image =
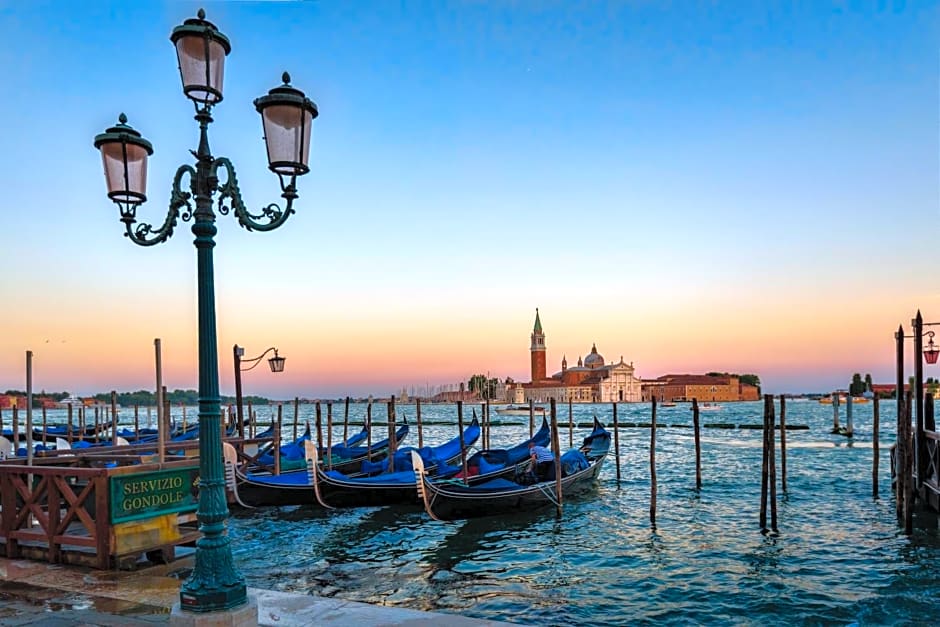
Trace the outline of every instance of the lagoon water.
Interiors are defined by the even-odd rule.
[[[696,493],[690,405],[659,409],[657,437],[657,526],[649,525],[649,428],[620,427],[621,481],[617,481],[613,452],[608,457],[595,492],[567,503],[559,520],[552,510],[509,517],[443,523],[430,520],[419,507],[364,508],[326,512],[314,505],[233,512],[229,525],[236,562],[250,586],[536,625],[705,624],[851,624],[932,623],[939,606],[940,536],[935,516],[918,513],[913,537],[904,537],[896,523],[888,449],[896,434],[894,401],[881,402],[880,499],[872,499],[872,403],[853,406],[855,438],[831,435],[832,407],[811,401],[788,401],[787,425],[809,425],[809,430],[787,430],[788,492],[778,491],[779,536],[762,535],[759,529],[761,430],[702,428],[703,488]],[[725,403],[720,411],[701,412],[702,423],[761,424],[762,403]],[[449,424],[424,427],[425,444],[435,444],[456,436],[454,405],[422,406],[423,420]],[[513,444],[528,436],[528,417],[499,417],[517,424],[493,426],[492,447]],[[608,427],[612,421],[611,405],[574,405],[574,422],[587,424],[595,413]],[[620,424],[649,422],[649,404],[619,404]],[[558,406],[562,447],[568,444],[568,407]],[[398,406],[413,426],[405,445],[417,445],[413,406]],[[361,420],[366,406],[352,405],[351,419]],[[312,420],[313,406],[301,406],[301,421]],[[259,421],[270,420],[270,408],[258,407]],[[575,428],[575,445],[589,429]],[[342,417],[342,404],[334,406],[334,419]],[[384,406],[374,418],[384,420]]]
[[[855,438],[831,435],[832,407],[809,401],[789,401],[786,423],[809,425],[809,431],[787,431],[788,492],[779,492],[779,537],[762,536],[759,529],[761,430],[703,428],[702,435],[703,489],[695,492],[693,430],[671,425],[692,425],[689,404],[659,409],[657,437],[658,508],[656,529],[649,522],[649,428],[621,428],[621,482],[617,481],[613,453],[609,456],[595,492],[566,504],[560,520],[552,510],[540,513],[448,523],[433,522],[418,508],[368,508],[325,513],[314,506],[236,512],[230,524],[237,561],[251,586],[538,625],[677,623],[739,624],[850,623],[872,624],[930,622],[937,611],[940,574],[940,536],[933,516],[917,516],[915,536],[907,538],[897,528],[891,489],[888,448],[895,438],[895,406],[890,400],[881,404],[880,500],[872,499],[872,403],[853,406]],[[701,412],[702,423],[760,424],[762,403],[726,403],[720,411]],[[493,427],[492,445],[512,444],[528,436],[528,417],[511,417],[518,425]],[[595,413],[610,426],[611,405],[575,405],[574,420],[586,424]],[[620,422],[649,422],[649,404],[618,405]],[[422,407],[425,420],[456,421],[453,405]],[[436,443],[455,436],[455,427],[426,427],[425,442]],[[559,421],[567,425],[567,406],[558,407]],[[414,425],[414,407],[399,407]],[[569,441],[566,426],[560,433],[563,446]],[[365,408],[356,406],[350,415],[360,417]],[[575,442],[588,430],[576,429]],[[405,444],[416,444],[414,431]]]

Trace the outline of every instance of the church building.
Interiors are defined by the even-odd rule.
[[[530,399],[536,402],[545,402],[552,398],[559,402],[640,402],[642,398],[641,381],[636,375],[633,363],[625,363],[622,356],[618,363],[605,363],[604,357],[598,353],[596,345],[592,345],[591,351],[584,359],[578,358],[577,366],[568,368],[566,356],[562,358],[560,371],[548,377],[545,338],[537,308],[530,348],[531,382],[516,385],[512,391],[514,403],[527,403]]]

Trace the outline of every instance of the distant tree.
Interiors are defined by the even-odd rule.
[[[868,373],[865,377],[865,391],[869,391],[873,389],[873,384],[872,377],[870,373]]]
[[[860,374],[856,373],[852,375],[852,380],[849,386],[849,394],[852,396],[859,396],[863,394],[865,390],[865,385]]]
[[[747,374],[743,374],[739,376],[740,383],[753,386],[757,388],[760,393],[761,383],[759,376],[755,374]]]
[[[487,398],[487,377],[483,374],[476,374],[471,376],[468,382],[468,390],[471,392],[476,392],[483,398]]]

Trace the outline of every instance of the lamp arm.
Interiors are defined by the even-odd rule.
[[[222,167],[226,172],[226,182],[218,187],[219,194],[218,211],[225,216],[231,210],[242,227],[250,231],[270,231],[280,227],[295,210],[291,207],[294,200],[297,196],[292,180],[286,187],[282,185],[282,196],[287,202],[283,211],[277,204],[272,203],[263,208],[260,214],[254,215],[247,210],[240,192],[234,167],[229,158],[221,157],[215,159],[212,163],[211,177],[216,178],[218,169]],[[228,204],[224,203],[226,199],[230,200]]]
[[[258,365],[265,356],[272,351],[278,352],[275,347],[270,347],[259,356],[255,358],[245,359],[241,359],[240,361],[242,365],[250,362],[252,365],[246,368],[240,368],[241,371],[249,371]]]
[[[182,165],[177,171],[173,182],[168,213],[162,226],[158,229],[147,223],[136,224],[136,206],[121,207],[121,221],[125,223],[126,229],[125,236],[129,238],[136,244],[143,246],[150,246],[164,242],[171,237],[179,218],[188,221],[192,216],[192,207],[190,203],[191,193],[183,191],[180,186],[184,175],[189,174],[191,181],[195,180],[196,172],[191,165]],[[180,208],[187,207],[181,215]]]

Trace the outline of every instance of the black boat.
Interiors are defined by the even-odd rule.
[[[232,468],[227,479],[227,487],[238,504],[249,507],[268,505],[320,504],[328,508],[334,505],[331,501],[324,501],[317,492],[321,481],[338,481],[338,487],[329,489],[331,494],[338,494],[336,505],[349,506],[382,505],[409,500],[415,502],[416,492],[414,473],[411,467],[411,450],[425,459],[434,467],[440,462],[444,464],[460,458],[460,436],[437,447],[409,448],[395,455],[396,467],[407,458],[407,469],[397,472],[380,474],[372,477],[360,474],[354,477],[336,470],[324,471],[322,463],[319,459],[318,447],[309,440],[305,442],[307,469],[287,472],[276,475],[247,472]],[[464,445],[469,446],[480,437],[480,423],[475,419],[464,431]],[[234,466],[235,450],[226,448],[226,466]],[[395,483],[400,478],[408,479],[408,484]],[[360,466],[368,464],[368,460],[360,460]],[[351,488],[343,487],[344,482],[350,484]]]
[[[313,492],[317,502],[326,507],[351,507],[408,503],[420,504],[413,466],[412,451],[420,457],[426,473],[434,480],[444,480],[463,474],[460,459],[459,437],[438,448],[437,453],[429,454],[423,450],[412,449],[402,452],[401,458],[396,454],[395,472],[369,476],[351,477],[335,471],[325,473],[319,465],[318,471],[310,477],[316,484],[305,486]],[[550,441],[550,427],[543,419],[543,425],[533,437],[511,448],[479,451],[469,458],[467,464],[470,482],[483,481],[505,475],[514,476],[519,464],[527,463],[529,441],[545,446]],[[470,426],[465,432],[465,446],[469,446],[471,437],[475,439],[479,432],[476,416]],[[449,459],[444,456],[452,453]]]
[[[498,478],[468,485],[458,481],[438,481],[428,477],[423,470],[421,458],[415,455],[413,462],[420,497],[428,514],[436,520],[450,520],[515,513],[547,507],[557,504],[556,479],[531,484],[506,478]],[[581,449],[572,449],[562,455],[560,462],[562,473],[561,486],[563,498],[591,489],[594,484],[606,456],[606,450],[590,460]],[[600,444],[604,438],[595,429],[590,436],[589,448],[594,449],[593,443]]]

